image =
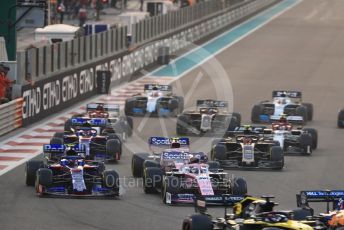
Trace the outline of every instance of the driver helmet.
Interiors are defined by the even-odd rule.
[[[279,121],[281,123],[287,123],[287,118],[285,114],[281,114]]]
[[[200,161],[200,159],[196,157],[191,157],[190,160],[190,164],[199,163]]]
[[[170,148],[172,149],[176,148],[180,148],[181,146],[179,142],[179,141],[172,139],[171,141]]]

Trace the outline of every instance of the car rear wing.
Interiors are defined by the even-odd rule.
[[[76,117],[71,119],[72,126],[82,126],[99,127],[103,127],[107,125],[107,119],[103,118],[86,118]]]
[[[145,84],[144,87],[145,92],[147,90],[152,90],[167,91],[172,91],[172,86],[168,85],[151,84],[150,84]]]
[[[228,108],[228,101],[209,100],[197,100],[196,105],[198,107],[215,108]]]
[[[298,194],[296,196],[297,206],[300,207],[309,207],[309,203],[321,202],[326,203],[327,203],[327,212],[331,211],[330,210],[329,204],[332,203],[332,210],[336,209],[336,205],[339,200],[339,199],[344,198],[344,190],[328,190],[324,191],[318,190],[311,190],[307,191],[302,191]]]
[[[276,97],[282,97],[297,98],[301,99],[302,97],[302,92],[298,91],[284,90],[276,90],[272,92],[272,96],[273,98]]]
[[[177,142],[179,143],[181,147],[188,147],[190,144],[189,138],[185,137],[169,138],[171,137],[150,137],[148,141],[150,146],[158,146],[163,147],[170,146],[172,142]]]
[[[61,157],[62,157],[68,147],[70,150],[74,150],[77,154],[86,154],[86,146],[83,144],[71,144],[67,145],[53,144],[46,144],[44,145],[43,146],[43,156],[46,158],[53,158],[57,159]]]
[[[120,105],[118,104],[112,104],[96,103],[89,103],[91,104],[87,104],[86,109],[87,112],[92,111],[99,110],[100,106],[102,109],[103,110],[107,112],[119,112],[120,110]]]
[[[246,133],[247,131],[246,132],[247,127],[243,126],[239,126],[241,127],[236,127],[235,130],[231,131],[227,131],[226,134],[227,137],[231,137],[239,135],[257,135],[264,134],[264,130],[268,129],[267,128],[266,126],[250,126],[250,133]]]

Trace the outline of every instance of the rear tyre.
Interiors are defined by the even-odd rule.
[[[212,230],[213,228],[213,224],[211,220],[208,216],[199,214],[197,214],[189,217],[183,221],[183,230]]]
[[[303,118],[303,123],[306,123],[308,120],[307,113],[308,115],[307,108],[304,106],[300,106],[296,108],[295,114],[298,116],[304,117]]]
[[[307,132],[311,135],[312,139],[312,148],[313,150],[317,149],[318,141],[318,133],[316,129],[312,128],[306,128],[303,130]]]
[[[143,175],[143,164],[146,159],[148,159],[149,154],[147,153],[135,153],[132,157],[132,162],[131,166],[132,174],[134,177],[142,177]]]
[[[233,131],[238,127],[240,126],[240,122],[238,121],[237,117],[233,115],[231,118],[230,122],[229,123],[229,127],[228,125],[227,131]]]
[[[302,151],[302,152],[304,155],[308,155],[308,156],[312,154],[312,150],[313,140],[312,136],[308,133],[303,133],[302,135],[301,133],[300,140],[300,147]]]
[[[133,111],[135,100],[136,99],[130,98],[125,101],[125,105],[124,109],[125,113],[126,116],[130,116],[134,115]]]
[[[212,157],[211,161],[212,160],[226,160],[227,158],[226,150],[227,152],[227,150],[225,145],[223,144],[218,144],[214,147]]]
[[[293,220],[302,221],[302,220],[306,220],[308,216],[313,216],[312,212],[310,212],[312,211],[308,209],[304,209],[301,208],[293,210]]]
[[[109,139],[111,140],[107,140],[106,145],[106,155],[108,159],[120,160],[121,154],[121,144],[119,140],[115,139]]]
[[[44,164],[43,161],[31,160],[26,162],[25,173],[25,178],[27,187],[28,186],[34,186],[35,184],[37,170],[41,168],[44,168]]]
[[[313,111],[314,109],[313,104],[309,103],[303,103],[303,107],[304,105],[307,109],[307,115],[308,121],[312,121],[313,119]]]
[[[64,140],[62,138],[54,137],[50,140],[50,145],[63,145],[64,144]]]
[[[255,105],[254,105],[251,112],[251,121],[254,123],[260,123],[260,115],[262,114],[263,110],[263,106],[259,104]]]
[[[237,121],[237,122],[239,125],[237,126],[241,126],[241,122],[242,118],[240,113],[233,112],[232,115],[232,117],[235,117]]]
[[[234,180],[232,182],[232,193],[233,195],[237,195],[241,196],[242,195],[246,195],[247,193],[247,183],[245,179],[238,177],[239,178],[234,178]]]

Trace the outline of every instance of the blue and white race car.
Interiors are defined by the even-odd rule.
[[[272,92],[272,101],[263,101],[256,105],[252,108],[251,117],[252,122],[256,123],[265,122],[269,123],[271,122],[278,121],[282,115],[286,115],[287,121],[289,122],[303,124],[313,119],[313,104],[309,103],[302,103],[302,93],[298,91],[279,90]]]
[[[26,186],[35,186],[36,193],[40,196],[67,197],[115,197],[119,196],[119,178],[118,173],[114,170],[105,170],[104,162],[85,160],[84,156],[86,148],[81,143],[73,146],[67,147],[63,145],[45,145],[44,148],[52,154],[62,154],[59,161],[44,163],[43,161],[33,160],[26,162]]]
[[[144,87],[144,91],[142,94],[136,95],[132,97],[127,99],[125,103],[125,114],[128,116],[142,115],[149,114],[161,116],[175,116],[179,114],[183,111],[184,107],[184,98],[182,97],[173,95],[172,88],[170,85],[146,84]]]

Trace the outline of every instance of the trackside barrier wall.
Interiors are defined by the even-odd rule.
[[[36,76],[34,85],[27,84],[22,87],[23,107],[23,125],[29,124],[96,94],[97,90],[96,75],[97,70],[110,70],[112,74],[111,79],[112,85],[130,81],[131,74],[157,61],[159,47],[164,46],[169,47],[172,54],[199,40],[262,9],[281,0],[250,0],[234,7],[228,5],[228,1],[215,1],[205,2],[209,9],[200,4],[198,10],[192,10],[193,6],[180,11],[172,12],[166,15],[147,19],[137,24],[133,25],[136,37],[134,44],[135,49],[129,50],[125,48],[126,28],[121,28],[93,35],[46,48],[36,49],[36,57],[44,63],[31,69],[50,77]],[[51,58],[40,58],[40,52],[47,52],[50,48]],[[59,50],[59,57],[55,57],[54,49]],[[193,19],[197,20],[195,25],[187,22]],[[43,67],[45,62],[50,62],[49,68]],[[201,20],[202,16],[207,15],[207,19]],[[71,51],[76,51],[75,55],[70,55]],[[139,33],[141,38],[137,38]],[[155,24],[155,30],[152,29]],[[91,49],[85,48],[90,46]]]
[[[23,98],[18,98],[18,99],[11,101],[7,103],[3,104],[0,105],[0,135],[2,135],[9,132],[22,126],[22,116]]]

